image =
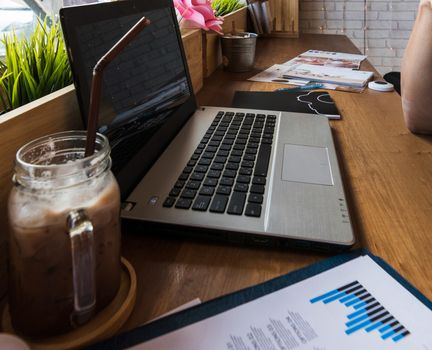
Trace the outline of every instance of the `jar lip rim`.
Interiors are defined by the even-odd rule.
[[[48,169],[58,167],[72,165],[70,164],[46,164],[44,165],[31,163],[26,161],[22,159],[22,156],[26,151],[43,143],[50,139],[54,140],[64,138],[73,137],[82,139],[87,137],[87,132],[84,130],[74,130],[68,131],[59,132],[42,136],[27,143],[20,147],[17,152],[15,158],[16,164],[22,167],[31,167],[34,169]],[[90,156],[75,160],[73,163],[74,166],[87,162],[91,163],[93,159],[99,158],[106,153],[110,153],[109,143],[108,138],[104,135],[100,133],[96,133],[96,138],[95,143],[98,139],[101,140],[102,147],[99,151],[95,152]]]

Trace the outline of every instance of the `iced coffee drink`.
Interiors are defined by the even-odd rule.
[[[15,186],[9,199],[10,243],[10,269],[9,302],[12,324],[16,331],[28,336],[41,337],[55,335],[79,326],[112,301],[118,290],[120,282],[120,228],[119,224],[120,198],[119,189],[114,177],[110,171],[109,151],[101,144],[94,160],[85,161],[75,154],[76,159],[69,158],[65,161],[56,158],[54,154],[66,146],[59,143],[51,149],[54,153],[47,157],[42,154],[48,150],[31,151],[44,161],[32,171],[21,171],[18,160],[15,178]],[[31,161],[21,154],[26,165]],[[101,143],[108,140],[100,138]],[[81,216],[75,221],[77,215]],[[107,151],[107,155],[101,154]]]

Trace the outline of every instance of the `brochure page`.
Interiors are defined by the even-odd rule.
[[[298,64],[306,64],[326,66],[343,68],[358,69],[360,68],[361,62],[367,58],[367,56],[363,55],[343,53],[339,52],[334,52],[315,50],[308,50],[291,60],[285,63],[285,65]]]
[[[311,81],[321,82],[360,87],[364,86],[373,76],[373,72],[352,70],[347,68],[338,68],[323,66],[319,66],[307,64],[300,64],[298,65],[294,65],[288,68],[283,74],[283,78],[294,79],[303,79]]]
[[[432,350],[432,312],[368,256],[361,256],[334,268],[277,291],[214,316],[130,348],[136,350],[163,349],[192,350],[222,350],[276,350],[307,349],[311,350],[358,349],[413,349]]]

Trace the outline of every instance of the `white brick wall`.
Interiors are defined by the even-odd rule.
[[[367,55],[371,62],[381,74],[391,71],[400,70],[401,59],[414,23],[419,0],[367,0],[367,17],[365,23],[364,14],[364,0],[300,0],[300,31],[304,33],[322,33],[347,35],[358,48]],[[366,26],[367,30],[362,29]]]

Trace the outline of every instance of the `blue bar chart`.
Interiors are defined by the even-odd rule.
[[[399,342],[411,333],[397,320],[356,280],[341,287],[332,290],[309,300],[311,304],[320,303],[327,304],[338,301],[347,308],[348,312],[345,324],[345,333],[348,335],[361,331],[368,333],[374,331],[378,333],[382,340],[391,340],[394,342]]]

